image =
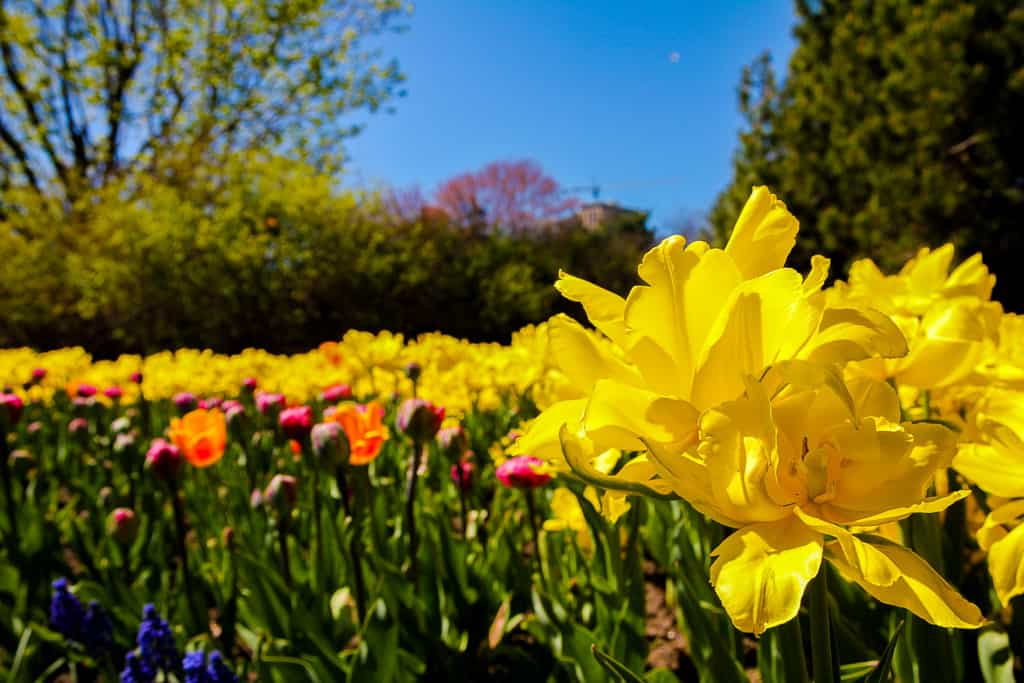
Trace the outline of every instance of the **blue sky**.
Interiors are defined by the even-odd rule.
[[[350,158],[347,184],[363,187],[387,184],[400,187],[419,185],[428,197],[444,179],[495,160],[529,158],[536,160],[565,187],[601,185],[601,199],[652,211],[654,225],[664,228],[688,213],[705,211],[730,178],[730,162],[742,121],[737,111],[736,90],[741,68],[768,49],[781,73],[793,48],[791,1],[733,3],[574,1],[489,1],[421,0],[408,23],[409,31],[382,39],[385,54],[396,56],[408,78],[405,97],[395,100],[396,113],[359,116],[367,128],[346,145]]]

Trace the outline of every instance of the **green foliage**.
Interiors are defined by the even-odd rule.
[[[48,348],[80,344],[101,355],[187,346],[236,351],[251,345],[281,351],[306,350],[349,329],[385,329],[412,334],[437,330],[476,340],[507,339],[509,332],[563,310],[579,316],[578,307],[562,301],[552,287],[560,266],[624,293],[635,281],[635,265],[654,238],[644,225],[610,226],[601,230],[566,229],[537,233],[474,232],[439,220],[408,222],[390,218],[377,196],[339,191],[329,177],[300,162],[252,153],[233,155],[219,168],[198,167],[187,186],[148,177],[109,185],[65,210],[60,202],[22,193],[19,212],[10,212],[0,228],[0,346],[25,345]]]
[[[410,6],[398,0],[266,0],[215,1],[175,0],[153,3],[130,0],[63,2],[52,0],[13,0],[0,7],[0,191],[24,186],[41,195],[56,194],[69,203],[128,174],[141,173],[166,175],[176,169],[191,174],[198,164],[214,168],[235,150],[271,149],[327,167],[336,166],[343,154],[339,142],[358,128],[345,115],[364,108],[373,111],[386,104],[403,80],[396,64],[365,43],[367,39],[392,28]]]
[[[1024,243],[1018,224],[1024,202],[1024,133],[1018,123],[1024,108],[1024,8],[1011,0],[987,0],[971,3],[933,0],[917,3],[863,0],[814,2],[798,0],[795,33],[799,43],[790,60],[783,86],[778,86],[768,57],[762,57],[744,71],[739,90],[741,110],[747,121],[734,162],[734,177],[710,214],[711,230],[719,240],[725,240],[752,185],[767,184],[801,221],[801,233],[792,258],[802,266],[813,253],[828,253],[833,259],[833,273],[843,277],[851,260],[869,255],[886,268],[896,268],[922,244],[956,243],[962,255],[980,250],[1001,277],[999,298],[1013,302],[1024,281],[1014,261]]]

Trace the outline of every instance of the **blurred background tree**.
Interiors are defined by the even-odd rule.
[[[567,196],[557,181],[545,173],[538,163],[530,160],[492,162],[478,171],[461,174],[446,181],[438,188],[433,203],[458,224],[468,227],[499,227],[514,230],[522,230],[535,227],[540,223],[565,217],[578,203],[573,197]]]
[[[1017,262],[1024,249],[1024,126],[1024,7],[1017,0],[980,0],[970,3],[936,0],[908,3],[900,0],[797,1],[797,44],[780,87],[768,57],[761,57],[744,71],[739,88],[740,109],[747,122],[735,157],[733,183],[720,195],[709,216],[710,229],[719,242],[727,236],[752,185],[768,184],[801,221],[801,234],[791,261],[803,266],[814,252],[830,255],[835,277],[844,277],[851,260],[868,255],[890,270],[906,260],[920,246],[955,242],[962,257],[979,250],[998,275],[997,297],[1017,308],[1024,292],[1024,272]]]
[[[0,190],[26,187],[38,195],[56,197],[70,208],[85,194],[139,173],[189,183],[197,166],[218,167],[231,153],[259,148],[302,159],[325,171],[336,168],[342,159],[341,141],[356,129],[344,115],[358,109],[378,110],[396,93],[403,79],[396,63],[365,47],[365,39],[393,27],[407,9],[401,0],[210,0],[202,3],[194,0],[3,0],[0,11]]]

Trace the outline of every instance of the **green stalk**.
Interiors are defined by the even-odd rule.
[[[810,588],[810,612],[813,677],[815,683],[836,683],[835,670],[833,661],[832,642],[830,627],[828,586],[827,581],[827,565],[823,562],[818,575],[812,582]]]
[[[9,459],[10,455],[6,430],[0,424],[0,478],[3,482],[6,511],[9,523],[8,532],[8,544],[12,557],[16,560],[19,553],[20,547],[17,531],[16,506],[13,496],[12,475],[9,469]]]
[[[196,622],[196,626],[205,629],[205,623],[196,603],[196,597],[187,555],[186,542],[187,529],[182,498],[178,484],[174,483],[170,487],[176,534],[177,553],[182,570],[185,596],[191,613]]]
[[[304,444],[303,449],[306,456],[306,462],[313,462],[313,507],[312,511],[314,524],[314,553],[313,574],[316,578],[317,589],[322,578],[320,572],[322,565],[322,531],[320,489],[320,478],[319,463],[314,460],[308,451],[308,447]]]
[[[533,491],[530,487],[524,490],[527,504],[529,520],[535,548],[534,554],[541,583],[543,586],[545,578],[540,554],[541,550],[539,530],[536,520]]]
[[[457,486],[459,495],[462,532],[463,539],[468,539],[468,518],[464,474],[461,460],[456,462]]]
[[[346,518],[351,519],[352,528],[349,549],[352,567],[356,606],[360,621],[365,617],[366,592],[362,561],[362,524],[361,505],[366,502],[363,489],[356,491],[357,502],[354,507],[350,506],[348,498],[348,489],[344,465],[339,465],[336,471],[336,478]],[[361,487],[361,477],[356,476],[354,486]]]
[[[279,551],[282,573],[285,584],[288,589],[292,589],[292,578],[290,564],[290,559],[287,542],[288,530],[289,513],[285,513],[281,514],[278,524],[278,529]]]
[[[405,526],[409,536],[408,556],[409,564],[406,571],[409,579],[415,579],[418,544],[418,536],[416,526],[414,501],[419,467],[422,451],[422,447],[419,441],[415,440],[412,460],[410,464],[405,494],[406,499],[405,514]]]

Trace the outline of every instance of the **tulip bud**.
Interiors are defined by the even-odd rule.
[[[8,461],[13,475],[20,478],[25,476],[35,463],[33,456],[27,451],[23,449],[17,449],[10,453]]]
[[[88,421],[82,417],[75,417],[68,424],[68,432],[74,435],[84,434],[89,429]]]
[[[299,406],[286,409],[281,412],[278,419],[279,424],[286,437],[298,441],[302,441],[310,434],[313,416],[312,409],[308,406]]]
[[[138,371],[133,371],[130,376],[130,381],[138,385],[142,384],[143,380],[143,376],[142,372]]]
[[[115,509],[109,514],[107,524],[108,532],[116,541],[126,546],[131,544],[137,536],[139,528],[139,520],[134,511],[128,508],[120,507]]]
[[[18,395],[11,393],[0,393],[0,428],[14,426],[20,419],[24,408],[24,404],[22,400]]]
[[[39,433],[43,428],[42,422],[38,421],[33,421],[26,426],[26,430],[30,435],[34,435]]]
[[[32,370],[31,377],[32,383],[38,383],[42,381],[47,375],[47,370],[41,367],[37,367]]]
[[[123,390],[117,385],[108,387],[104,391],[104,395],[108,398],[115,401],[119,401],[123,396]]]
[[[405,372],[408,378],[413,382],[417,382],[420,377],[422,372],[422,368],[420,364],[414,361],[409,363],[405,367]]]
[[[475,466],[472,462],[464,461],[452,465],[451,470],[451,477],[456,486],[460,488],[462,491],[467,492],[472,488],[472,478],[475,471]]]
[[[423,399],[413,398],[403,402],[399,408],[396,420],[396,427],[416,441],[423,442],[433,438],[437,433],[444,418],[445,409]]]
[[[260,392],[255,395],[256,406],[260,413],[266,416],[275,417],[286,405],[286,399],[282,394],[265,392]]]
[[[87,399],[94,397],[97,393],[96,387],[90,384],[83,383],[78,385],[76,389],[76,394],[78,397]]]
[[[313,452],[317,462],[326,469],[332,469],[348,460],[349,452],[349,445],[347,437],[338,422],[326,422],[315,425],[312,429],[311,436]]]
[[[250,498],[250,506],[252,509],[256,509],[260,508],[263,504],[263,493],[261,489],[256,488],[251,491]]]
[[[125,417],[120,417],[111,422],[110,431],[115,434],[126,432],[131,429],[131,422],[129,418]]]
[[[459,460],[469,449],[469,445],[468,438],[464,429],[461,425],[457,425],[440,429],[437,434],[437,439],[439,447],[444,454],[453,460]]]
[[[172,401],[180,412],[185,413],[195,409],[197,405],[197,398],[193,393],[185,391],[187,392],[179,392],[173,396]]]
[[[118,454],[129,453],[134,451],[137,444],[137,434],[133,431],[128,431],[117,434],[113,447],[114,453]]]
[[[228,399],[229,400],[222,401],[220,405],[221,410],[224,412],[226,419],[230,422],[233,417],[244,412],[245,409],[242,403],[236,400]]]
[[[519,456],[507,460],[497,469],[496,474],[498,478],[504,486],[511,488],[532,489],[546,484],[551,478],[547,465],[540,459],[530,456]]]
[[[298,493],[297,488],[297,479],[290,475],[276,474],[263,492],[263,503],[282,514],[290,513],[296,502]]]
[[[76,396],[72,401],[72,403],[77,412],[88,412],[96,405],[96,401],[94,397],[80,397]]]
[[[254,377],[246,377],[243,381],[242,385],[244,390],[251,393],[255,391],[258,386],[258,380]]]
[[[101,509],[107,508],[111,503],[114,496],[114,491],[112,487],[108,486],[103,486],[98,490],[97,497],[98,507]]]
[[[161,438],[157,438],[152,443],[146,454],[145,467],[152,472],[157,479],[170,483],[178,481],[182,473],[184,459],[179,449],[174,445]]]
[[[340,401],[352,399],[353,394],[350,386],[346,384],[337,384],[322,390],[321,397],[324,402],[331,403],[335,403]]]

